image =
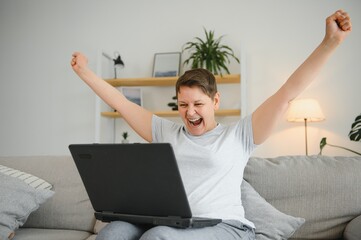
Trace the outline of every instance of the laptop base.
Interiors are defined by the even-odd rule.
[[[119,214],[115,213],[107,212],[95,212],[94,214],[96,219],[104,222],[119,221],[123,221],[135,224],[158,225],[168,226],[172,227],[181,228],[199,228],[216,225],[222,221],[221,219],[205,218],[199,218],[195,217],[189,218],[184,218],[173,216],[164,217],[136,215]]]

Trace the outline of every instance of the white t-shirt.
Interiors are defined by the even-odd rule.
[[[192,212],[193,216],[202,217],[220,218],[224,220],[239,220],[243,223],[248,225],[254,227],[253,223],[245,219],[244,210],[241,201],[241,185],[244,169],[251,153],[256,146],[253,141],[253,137],[251,116],[248,116],[232,125],[227,126],[220,124],[214,129],[200,136],[194,136],[188,133],[186,129],[183,125],[158,117],[154,115],[152,122],[152,132],[153,142],[165,142],[169,143],[173,146],[179,168]]]

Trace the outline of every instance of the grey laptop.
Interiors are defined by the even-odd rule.
[[[170,144],[166,143],[138,143],[136,144],[70,144],[69,148],[87,192],[95,212],[96,219],[107,222],[119,220],[139,224],[164,225],[183,228],[212,226],[221,222],[221,219],[196,218],[192,216],[191,211],[184,188],[173,150]]]

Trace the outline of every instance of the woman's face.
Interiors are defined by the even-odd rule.
[[[200,89],[199,87],[195,86],[193,87],[181,86],[178,95],[178,107],[179,113],[189,133],[193,135],[198,136],[203,134],[215,128],[217,124],[215,120],[215,112],[219,107],[219,93],[216,94],[213,100]]]

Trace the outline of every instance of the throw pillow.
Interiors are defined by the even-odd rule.
[[[344,231],[343,235],[343,239],[348,240],[360,240],[361,238],[361,216],[358,216],[348,223]]]
[[[306,219],[294,217],[281,212],[275,208],[262,197],[259,194],[247,181],[243,180],[241,185],[242,201],[245,211],[245,217],[254,223],[256,228],[255,231],[257,240],[280,239],[286,239],[290,238],[297,229],[302,226]]]
[[[52,185],[44,180],[28,173],[27,173],[14,169],[1,165],[0,166],[0,173],[2,173],[19,179],[23,181],[36,189],[52,189]]]
[[[15,230],[24,224],[30,214],[37,209],[38,209],[39,205],[43,203],[55,193],[48,189],[37,189],[27,184],[23,181],[17,178],[1,173],[0,172],[0,239],[5,240],[10,239],[13,235]]]

